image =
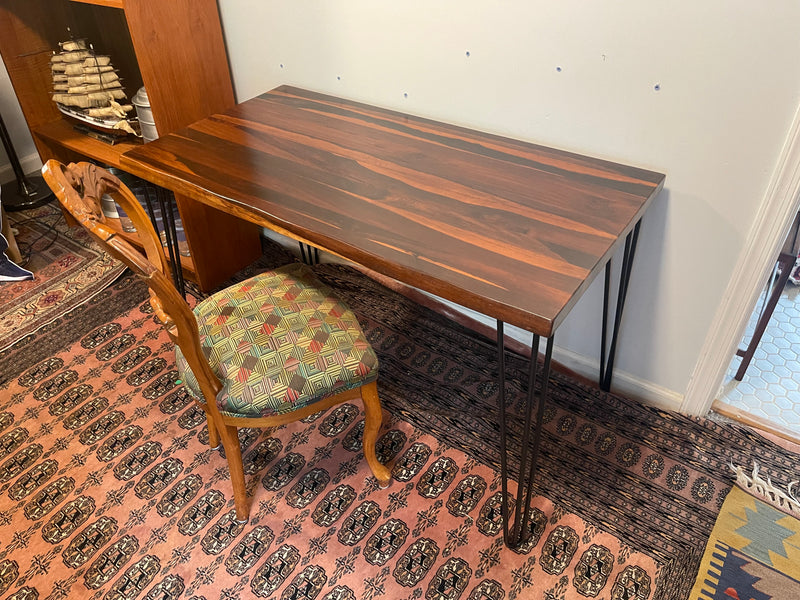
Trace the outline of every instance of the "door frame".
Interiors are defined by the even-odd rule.
[[[741,253],[710,328],[691,377],[680,409],[682,413],[705,417],[719,393],[724,377],[737,350],[750,317],[773,269],[777,258],[800,206],[800,105],[794,117],[776,166]]]

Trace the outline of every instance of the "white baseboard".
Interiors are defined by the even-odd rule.
[[[615,367],[614,371],[611,391],[625,397],[635,399],[650,406],[663,410],[678,411],[683,403],[683,395],[675,391],[637,377]],[[578,374],[591,380],[597,380],[599,369],[599,362],[595,359],[584,356],[560,347],[556,345],[553,350],[553,359],[557,362]]]
[[[24,157],[19,157],[20,165],[25,174],[29,174],[40,170],[42,166],[42,162],[38,154],[34,153]],[[0,165],[0,183],[7,183],[12,181],[16,178],[10,163],[5,163]]]

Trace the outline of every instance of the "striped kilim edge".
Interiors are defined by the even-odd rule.
[[[194,309],[203,350],[211,367],[223,384],[223,391],[217,400],[220,411],[226,416],[254,418],[285,414],[314,403],[333,394],[358,387],[377,379],[378,361],[353,312],[304,265],[296,263],[259,274],[216,293],[199,303]],[[200,402],[204,402],[200,388],[180,349],[176,348],[178,371],[190,394]]]

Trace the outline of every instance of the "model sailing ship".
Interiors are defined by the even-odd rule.
[[[111,63],[110,57],[96,54],[91,46],[82,38],[59,43],[60,50],[54,53],[51,59],[54,92],[52,98],[62,113],[78,120],[94,129],[115,136],[123,136],[129,134],[138,135],[136,119],[129,116],[134,107],[127,100],[120,78]]]

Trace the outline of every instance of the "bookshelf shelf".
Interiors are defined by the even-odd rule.
[[[235,101],[216,0],[5,0],[0,6],[0,52],[42,161],[55,158],[64,162],[90,160],[120,169],[120,155],[141,143],[135,137],[112,145],[75,131],[71,122],[60,113],[51,99],[50,56],[58,44],[71,36],[89,39],[98,53],[111,55],[130,98],[143,84],[146,88],[157,130],[162,134],[175,131],[195,121],[233,106]],[[183,262],[187,267],[186,276],[205,290],[212,289],[258,257],[261,251],[258,229],[251,224],[178,195],[176,199],[192,258]],[[191,27],[176,27],[175,23],[192,23]]]

